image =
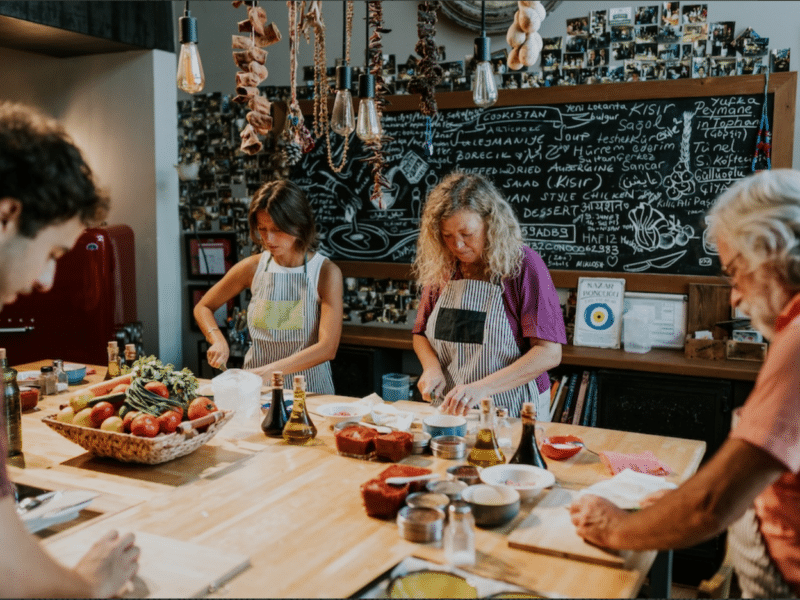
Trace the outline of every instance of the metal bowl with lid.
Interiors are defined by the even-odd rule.
[[[439,436],[431,439],[430,446],[433,455],[438,458],[451,459],[458,459],[463,458],[466,454],[466,442],[464,437],[458,436]]]
[[[435,542],[441,540],[444,525],[445,513],[437,508],[426,506],[405,506],[398,511],[397,519],[398,529],[402,537],[410,541],[421,543]]]
[[[406,504],[410,507],[423,507],[434,508],[445,511],[451,499],[446,495],[442,493],[426,492],[417,492],[408,495],[406,498]]]

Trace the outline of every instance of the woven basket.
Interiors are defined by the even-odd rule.
[[[206,422],[212,417],[216,418],[203,433],[194,428],[185,427],[189,423],[181,423],[185,430],[181,429],[174,433],[149,438],[80,426],[74,424],[57,421],[55,414],[41,419],[44,423],[63,436],[97,456],[114,458],[121,461],[150,464],[159,464],[189,454],[210,440],[233,416],[236,411],[224,410],[204,418]],[[198,426],[205,424],[197,420]]]

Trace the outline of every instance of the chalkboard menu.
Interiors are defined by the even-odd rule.
[[[308,192],[320,229],[323,253],[335,260],[413,262],[421,209],[427,196],[443,175],[458,170],[485,174],[499,187],[516,212],[526,243],[540,253],[550,269],[709,275],[717,272],[716,250],[706,238],[705,212],[720,193],[750,172],[764,100],[764,77],[755,76],[669,82],[654,82],[501,92],[499,104],[485,110],[473,106],[469,94],[440,94],[440,111],[431,123],[434,147],[432,156],[425,147],[426,119],[416,108],[416,97],[396,97],[381,121],[387,137],[385,174],[391,185],[377,204],[369,201],[372,179],[369,165],[361,160],[372,154],[353,134],[344,171],[337,174],[329,167],[328,150],[323,139],[293,170],[293,180]],[[796,73],[772,75],[767,109],[772,127],[790,132],[773,137],[773,166],[791,166]],[[342,138],[331,134],[331,158],[336,165],[341,161]],[[455,96],[447,107],[441,96]]]

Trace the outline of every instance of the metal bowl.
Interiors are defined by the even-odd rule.
[[[451,501],[456,500],[460,500],[464,489],[466,489],[467,484],[461,481],[455,480],[439,480],[428,482],[427,487],[428,491],[439,494],[445,494]]]
[[[460,436],[439,436],[431,439],[430,445],[433,455],[438,458],[451,459],[458,459],[463,458],[466,454],[466,442],[464,438]]]
[[[450,498],[446,495],[442,493],[424,492],[417,492],[408,495],[406,498],[406,504],[410,507],[420,507],[435,508],[444,512],[445,512],[450,502]]]

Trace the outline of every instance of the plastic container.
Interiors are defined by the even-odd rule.
[[[230,369],[211,380],[215,404],[221,409],[237,411],[231,421],[241,423],[252,419],[255,424],[255,417],[260,417],[262,377],[241,369]]]
[[[637,310],[626,312],[623,316],[623,343],[625,351],[635,353],[646,353],[650,351],[652,347],[650,337],[650,330],[651,320],[649,314],[643,311]]]
[[[389,373],[382,376],[382,397],[385,402],[393,402],[401,400],[409,400],[410,396],[410,379],[409,375],[398,373]]]

